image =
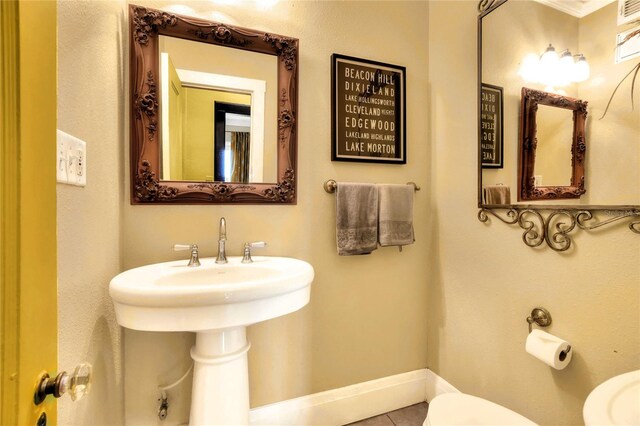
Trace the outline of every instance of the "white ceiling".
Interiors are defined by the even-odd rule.
[[[564,12],[576,17],[581,18],[617,0],[534,0],[536,1]]]

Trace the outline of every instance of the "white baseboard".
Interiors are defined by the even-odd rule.
[[[451,392],[458,392],[455,388],[430,370],[423,369],[413,371],[301,397],[255,408],[250,411],[250,425],[257,426],[276,425],[280,426],[289,425],[309,426],[314,425],[343,425],[431,399],[440,393]]]
[[[460,391],[441,377],[432,371],[428,369],[426,371],[427,375],[426,386],[426,393],[425,397],[426,401],[430,401],[437,396],[444,393],[459,393]]]

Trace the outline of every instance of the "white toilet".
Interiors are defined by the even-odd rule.
[[[523,425],[536,426],[538,425],[521,415],[509,409],[484,399],[463,393],[446,393],[436,396],[429,404],[427,417],[422,426],[442,426],[465,425]]]

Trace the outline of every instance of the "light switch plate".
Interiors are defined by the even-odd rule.
[[[68,179],[68,183],[77,186],[86,186],[86,142],[73,138],[67,151],[68,161],[68,169],[67,173]]]
[[[66,134],[57,129],[57,145],[56,162],[57,182],[62,183],[68,183],[67,170],[67,149],[68,151],[67,144]]]
[[[87,163],[86,156],[86,142],[75,137],[58,130],[58,153],[59,157],[58,164],[58,182],[66,183],[77,186],[86,186]]]

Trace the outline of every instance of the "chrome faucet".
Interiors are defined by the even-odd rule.
[[[226,244],[226,221],[224,217],[221,217],[219,225],[218,253],[217,258],[215,262],[218,264],[223,264],[228,262],[226,256],[226,252],[225,248]]]

